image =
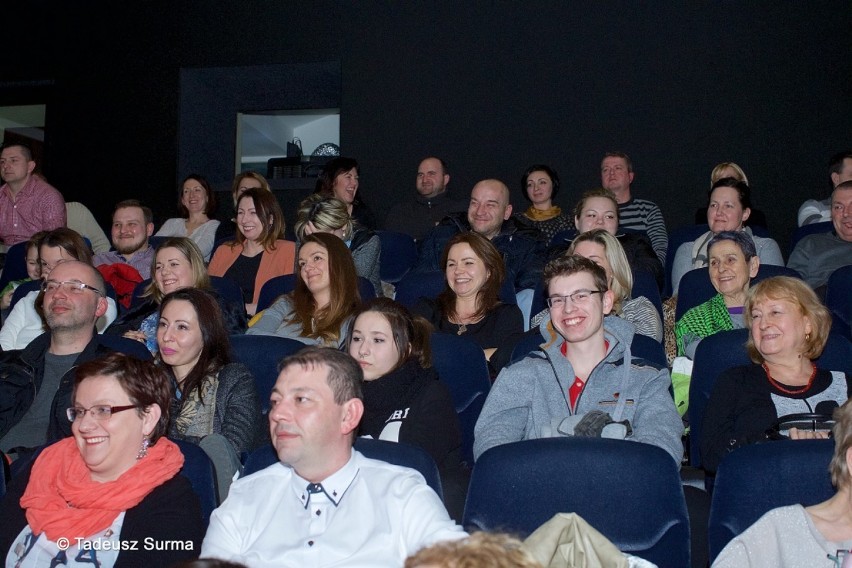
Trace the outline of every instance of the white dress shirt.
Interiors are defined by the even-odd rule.
[[[355,450],[347,464],[322,482],[322,493],[307,492],[308,481],[298,476],[290,467],[278,463],[233,483],[226,501],[213,513],[202,547],[201,557],[234,560],[252,567],[400,567],[408,555],[434,542],[462,538],[467,534],[450,519],[440,499],[418,471],[367,458]]]

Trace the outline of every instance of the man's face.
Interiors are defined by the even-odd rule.
[[[603,187],[618,195],[627,192],[634,177],[633,172],[629,172],[627,163],[625,159],[620,157],[607,157],[602,161],[601,168],[601,183]]]
[[[838,173],[832,173],[831,176],[833,186],[837,187],[836,186],[846,181],[852,180],[852,158],[844,158],[841,169]]]
[[[602,294],[592,293],[583,301],[577,302],[567,297],[561,307],[554,306],[549,309],[552,323],[560,335],[570,343],[581,343],[597,337],[603,339],[603,318],[612,310],[612,293],[608,291]],[[593,275],[587,272],[578,272],[567,276],[559,276],[551,280],[548,289],[548,298],[559,296],[565,297],[580,291],[597,291]]]
[[[511,216],[512,208],[508,201],[508,189],[500,182],[493,180],[487,180],[476,184],[472,191],[468,212],[468,220],[471,226],[472,230],[489,239],[499,234],[503,222]]]
[[[113,246],[118,253],[125,255],[132,254],[146,247],[148,243],[148,238],[153,232],[153,223],[146,225],[143,210],[138,207],[127,207],[116,210],[113,216],[113,222],[111,232]]]
[[[24,182],[35,168],[35,161],[28,160],[20,146],[12,146],[4,148],[0,154],[0,175],[6,183]]]
[[[445,174],[441,162],[433,158],[427,158],[420,163],[418,170],[416,181],[416,185],[418,193],[423,196],[429,198],[434,197],[444,191],[446,186],[449,181],[449,175]]]
[[[43,307],[48,325],[52,331],[63,330],[80,330],[87,329],[91,331],[97,318],[105,313],[108,304],[102,295],[90,288],[95,288],[102,291],[102,287],[95,278],[93,274],[94,269],[78,261],[68,261],[58,264],[51,272],[45,283],[70,281],[75,282],[81,282],[91,287],[80,289],[70,289],[60,286],[52,291],[44,292]]]
[[[847,242],[852,242],[852,188],[848,189],[835,189],[832,195],[831,216],[835,231],[840,238]]]

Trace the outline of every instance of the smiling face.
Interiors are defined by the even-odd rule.
[[[332,191],[334,196],[348,205],[351,206],[354,201],[359,185],[359,176],[356,167],[341,173],[336,176],[332,187]]]
[[[204,347],[204,340],[197,313],[192,304],[185,300],[172,300],[162,308],[157,331],[157,341],[160,354],[163,361],[172,367],[179,381],[186,377],[198,361]]]
[[[445,273],[448,284],[458,298],[467,298],[476,297],[488,279],[490,274],[483,261],[475,252],[468,243],[462,242],[452,246],[448,253]]]
[[[420,163],[417,174],[416,183],[417,190],[420,195],[427,198],[432,198],[443,192],[449,180],[449,176],[444,172],[442,164],[438,159],[432,158],[427,158]]]
[[[244,197],[239,199],[238,204],[236,221],[238,229],[247,241],[257,242],[261,240],[265,224],[258,216],[254,201],[251,197]]]
[[[190,262],[179,249],[172,247],[167,247],[157,251],[154,275],[154,280],[157,286],[163,295],[180,289],[194,286],[194,276]]]
[[[551,207],[552,203],[553,183],[549,175],[544,171],[533,171],[527,176],[526,183],[526,189],[527,195],[534,206],[539,209],[547,209]]]
[[[50,275],[53,269],[60,264],[67,261],[76,260],[67,250],[61,247],[55,247],[44,245],[40,246],[40,270],[41,278],[46,280]]]
[[[602,294],[590,294],[584,302],[577,304],[570,299],[565,300],[564,306],[549,308],[552,324],[558,332],[567,342],[579,344],[591,341],[598,341],[603,342],[603,324],[604,316],[610,313],[613,303],[612,292],[608,291]],[[597,290],[592,274],[582,271],[573,274],[555,277],[551,280],[547,291],[548,297],[559,296],[567,296],[581,290],[592,291]]]
[[[39,260],[39,251],[37,246],[28,246],[26,256],[26,266],[28,277],[33,280],[38,280],[41,276],[41,266]]]
[[[397,366],[401,357],[397,349],[391,326],[387,318],[379,312],[369,311],[361,313],[355,321],[349,349],[349,353],[359,364],[362,368],[365,381],[371,381],[383,377]]]
[[[43,302],[43,308],[49,328],[53,331],[91,331],[97,318],[104,314],[107,308],[107,302],[103,295],[95,292],[92,288],[102,290],[102,286],[96,279],[93,273],[95,269],[90,266],[78,261],[66,261],[55,267],[46,280],[61,282],[66,281],[72,281],[81,282],[91,287],[69,291],[62,287],[44,293]]]
[[[511,217],[512,207],[509,203],[509,196],[508,187],[496,180],[485,180],[476,184],[472,190],[468,213],[468,221],[471,226],[472,230],[489,239],[499,234],[503,222]]]
[[[152,235],[154,227],[153,223],[146,224],[143,210],[139,207],[124,207],[115,211],[111,230],[112,244],[116,251],[123,255],[130,255],[148,246],[148,238]]]
[[[298,263],[301,278],[305,283],[307,287],[314,296],[327,292],[330,288],[330,278],[328,254],[327,250],[319,244],[314,242],[308,242],[300,248]]]
[[[183,185],[181,198],[181,202],[190,214],[197,213],[204,213],[206,209],[208,201],[208,197],[205,189],[197,179],[189,178]]]
[[[743,209],[738,191],[734,188],[721,186],[712,191],[707,213],[707,219],[711,232],[716,234],[722,231],[742,231],[743,223],[750,216],[750,208]]]
[[[751,279],[756,276],[759,266],[759,261],[756,256],[747,262],[745,256],[739,246],[732,241],[725,240],[715,243],[708,252],[709,258],[709,274],[711,282],[716,290],[725,298],[726,304],[730,307],[737,307],[742,306],[745,300],[745,295]]]
[[[131,409],[113,414],[105,421],[96,421],[89,411],[74,421],[71,427],[76,444],[85,463],[89,469],[92,480],[100,482],[114,481],[134,466],[143,438],[151,434],[160,416],[159,406],[153,405],[140,415],[137,410]],[[97,375],[85,379],[77,386],[73,402],[74,407],[90,408],[97,405],[116,406],[126,406],[134,404],[119,382],[112,376]]]
[[[774,362],[784,358],[802,354],[805,350],[805,335],[813,332],[811,321],[804,315],[798,305],[786,299],[773,299],[764,297],[756,299],[752,306],[751,315],[751,334],[754,346],[767,362]]]
[[[579,217],[575,217],[575,223],[579,232],[581,233],[596,229],[603,229],[614,236],[617,232],[618,226],[617,205],[610,199],[603,197],[591,197],[586,199]]]
[[[834,228],[838,236],[843,240],[847,242],[852,242],[852,188],[846,189],[838,188],[832,193],[831,217]]]

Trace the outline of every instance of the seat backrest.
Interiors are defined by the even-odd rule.
[[[26,251],[28,242],[24,241],[9,247],[6,253],[6,256],[0,277],[0,291],[7,286],[9,282],[28,278],[26,263]]]
[[[99,334],[99,343],[117,352],[132,356],[143,361],[147,361],[153,359],[152,355],[144,343],[118,335],[106,334]]]
[[[662,301],[655,277],[652,273],[646,270],[632,270],[633,282],[631,297],[636,298],[642,296],[646,297],[654,306],[658,312],[661,321],[663,321],[663,312]]]
[[[661,567],[682,567],[690,565],[690,537],[686,506],[677,465],[665,451],[652,445],[620,440],[572,437],[529,440],[492,447],[480,456],[473,471],[462,524],[469,530],[505,531],[525,537],[558,512],[575,512],[610,540],[618,549],[651,561]]]
[[[242,292],[238,284],[232,279],[228,277],[209,276],[212,286],[216,291],[220,297],[228,303],[239,305],[243,304],[243,299]]]
[[[691,225],[678,228],[669,232],[668,239],[668,246],[665,261],[665,285],[663,293],[663,297],[669,297],[672,293],[672,275],[674,259],[678,248],[684,243],[695,240],[709,230],[709,225],[705,224],[699,225]]]
[[[288,293],[294,290],[296,282],[296,274],[290,274],[272,278],[263,284],[258,298],[257,313],[267,308],[280,296]],[[358,279],[359,291],[362,301],[366,301],[376,297],[376,293],[372,284],[367,278],[359,277]]]
[[[281,360],[303,348],[305,344],[293,339],[275,336],[253,335],[230,335],[230,341],[234,359],[249,368],[255,380],[255,384],[262,411],[265,416],[269,410],[269,402],[270,394],[278,376],[278,365]]]
[[[43,280],[38,279],[23,283],[14,290],[10,304],[9,310],[11,311],[17,303],[18,301],[31,292],[39,290]]]
[[[411,309],[421,297],[436,298],[444,289],[446,285],[445,273],[441,271],[429,271],[427,272],[409,273],[398,282],[396,288],[395,300]],[[502,284],[499,293],[499,300],[506,304],[517,304],[516,292],[512,280],[506,279]]]
[[[799,241],[806,236],[813,234],[832,232],[833,228],[833,221],[826,221],[824,222],[814,223],[798,227],[794,230],[791,236],[790,249],[790,253],[794,250]]]
[[[380,268],[380,277],[382,281],[393,283],[399,282],[417,261],[417,247],[413,238],[409,235],[403,233],[380,230],[376,232],[380,239],[381,245]]]
[[[667,361],[664,348],[661,343],[652,338],[635,333],[631,345],[631,350],[632,356],[641,358],[663,367],[667,367]],[[537,350],[543,341],[538,328],[525,332],[522,338],[515,346],[512,353],[511,363],[514,363],[524,358],[531,352]]]
[[[437,332],[432,332],[431,339],[433,365],[441,381],[448,386],[458,416],[462,433],[462,459],[472,466],[473,463],[473,451],[474,429],[491,385],[490,377],[483,350],[470,339],[454,335]]]
[[[838,331],[844,334],[847,338],[852,339],[852,264],[835,270],[829,278],[826,286],[825,303],[838,327]]]
[[[204,523],[206,527],[212,513],[219,504],[215,470],[212,461],[200,447],[190,442],[179,440],[172,440],[180,449],[184,456],[184,464],[179,473],[189,480],[195,493],[199,498]]]
[[[365,438],[356,438],[354,448],[360,452],[366,457],[417,470],[421,473],[430,487],[443,499],[442,487],[439,472],[436,464],[429,454],[421,448],[403,443],[399,443]],[[272,445],[266,445],[251,453],[246,460],[241,477],[252,474],[278,462],[278,458]]]
[[[827,467],[834,453],[834,442],[830,440],[785,440],[747,446],[738,449],[725,457],[717,471],[709,519],[708,536],[711,563],[732,539],[740,534],[770,510],[779,507],[797,504],[808,506],[827,500],[835,494]],[[767,480],[771,480],[771,487],[767,487]]]

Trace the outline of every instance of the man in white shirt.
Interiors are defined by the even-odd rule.
[[[449,517],[440,499],[417,471],[366,458],[351,447],[363,410],[361,387],[363,372],[353,358],[331,348],[309,347],[284,360],[272,394],[269,414],[270,434],[280,462],[234,483],[225,502],[213,513],[200,556],[237,561],[253,566],[329,566],[400,567],[408,555],[437,541],[461,538],[467,535]]]

